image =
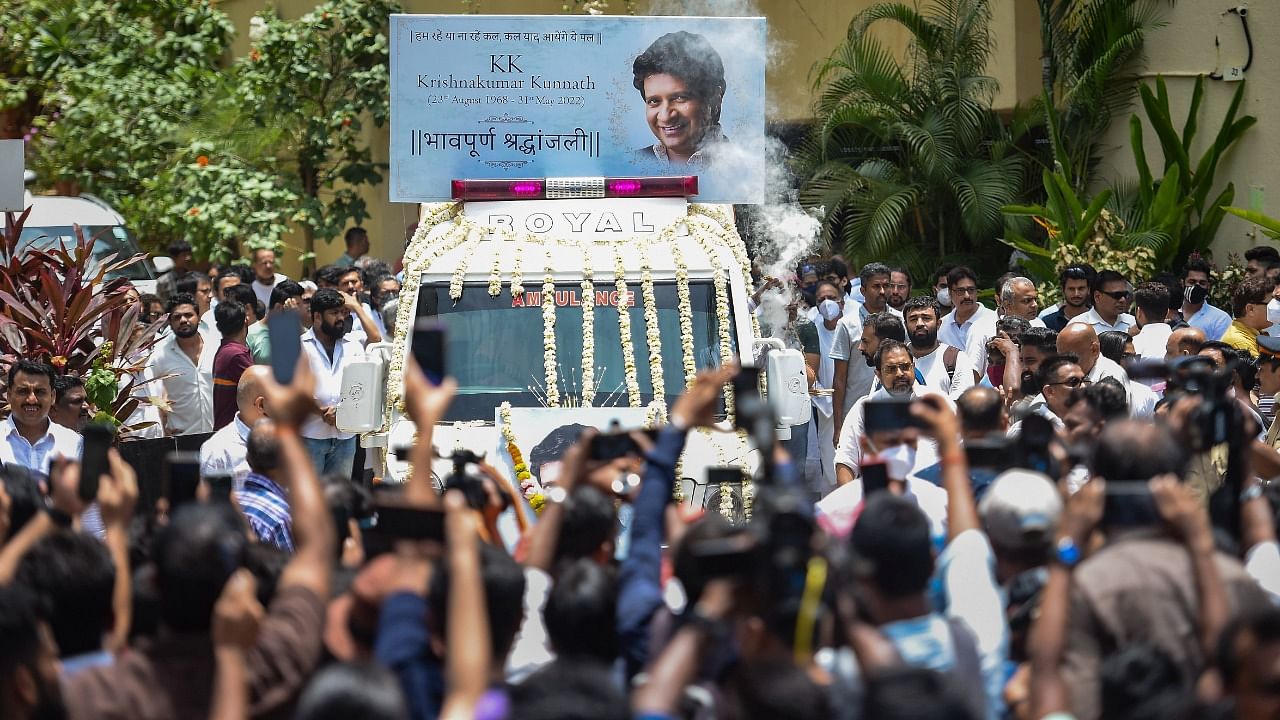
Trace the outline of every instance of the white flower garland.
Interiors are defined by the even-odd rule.
[[[641,407],[641,399],[636,367],[634,346],[631,336],[631,322],[629,310],[630,298],[625,276],[625,266],[620,246],[615,245],[613,249],[615,261],[614,275],[616,288],[618,295],[617,306],[620,338],[623,360],[625,383],[628,395],[628,406],[633,407]]]
[[[745,520],[750,521],[752,517],[754,498],[754,482],[746,464],[739,466],[743,476],[742,491],[742,502]],[[740,457],[745,457],[749,447],[746,430],[739,429],[736,433],[740,447]],[[761,462],[771,462],[771,460],[761,457]]]
[[[408,244],[404,258],[404,280],[397,317],[396,332],[387,377],[387,399],[381,432],[389,432],[395,410],[403,411],[403,381],[409,335],[414,325],[422,274],[438,258],[459,246],[467,237],[466,227],[458,215],[460,203],[437,203],[425,206],[425,212],[420,218],[418,227]],[[454,225],[438,235],[434,242],[429,242],[432,230],[450,219],[454,220]]]
[[[555,408],[559,406],[559,396],[555,330],[556,318],[555,285],[550,254],[548,251],[542,290],[542,306],[544,338],[544,366],[547,406]]]
[[[721,366],[727,365],[734,361],[731,328],[731,318],[729,300],[727,271],[723,268],[715,243],[700,233],[693,231],[692,236],[698,241],[712,266],[718,336],[719,336]],[[726,417],[731,425],[734,423],[735,409],[735,399],[731,383],[726,383],[724,390]],[[694,225],[704,228],[723,243],[728,244],[722,236],[708,221],[702,218],[692,218]]]
[[[687,264],[678,243],[672,242],[671,247],[672,255],[676,270],[678,308],[685,387],[686,391],[693,384],[697,371],[694,349],[691,300]]]
[[[502,252],[495,252],[488,283],[488,294],[493,297],[499,296],[501,292],[502,280],[501,281]]]
[[[450,281],[448,297],[456,304],[461,296],[467,268],[470,260],[474,255],[476,250],[483,239],[483,230],[475,229],[468,229],[464,227],[465,237],[471,239],[465,252],[460,255]]]
[[[727,288],[727,281],[724,270],[717,265],[714,270],[714,285],[716,296],[716,306],[717,328],[719,332],[721,366],[727,365],[733,361],[732,340],[730,332],[730,315]],[[724,400],[727,420],[732,425],[735,420],[735,397],[731,383],[726,383],[724,387]]]
[[[666,418],[666,403],[665,380],[662,362],[660,329],[655,292],[651,269],[651,263],[648,242],[640,245],[642,265],[642,297],[644,318],[646,327],[646,341],[649,353],[650,376],[654,401],[661,413],[660,418]]]
[[[592,407],[596,391],[595,387],[594,348],[594,298],[592,245],[590,240],[585,240],[582,247],[583,259],[583,278],[581,282],[582,336],[582,349],[581,368],[582,372],[581,389],[581,404],[585,407]]]
[[[516,244],[516,248],[510,282],[510,291],[513,298],[524,294],[523,281],[523,271],[522,267],[524,254],[529,243],[520,242]]]

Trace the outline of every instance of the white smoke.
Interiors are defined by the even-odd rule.
[[[784,144],[776,138],[766,136],[763,147],[747,147],[734,143],[717,150],[727,167],[750,167],[752,161],[762,153],[765,159],[765,195],[763,204],[752,209],[748,233],[751,252],[764,275],[785,281],[781,292],[770,291],[763,294],[761,301],[761,322],[775,336],[780,336],[788,320],[788,306],[798,299],[791,285],[798,263],[819,245],[824,209],[805,210],[798,202],[797,183],[789,168],[789,154]],[[648,14],[693,17],[761,17],[765,15],[754,0],[654,0],[642,9]],[[791,47],[769,32],[765,56],[767,70],[774,70],[786,62]],[[740,47],[749,40],[730,37],[708,37],[718,47]],[[744,176],[739,179],[745,186],[737,195],[751,195],[747,188],[758,187],[758,178]],[[772,102],[766,102],[767,117],[781,117]],[[734,154],[751,155],[750,159]]]

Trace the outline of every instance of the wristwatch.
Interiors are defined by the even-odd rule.
[[[1072,568],[1079,563],[1081,556],[1081,552],[1079,548],[1070,537],[1062,537],[1057,542],[1055,546],[1054,558],[1058,563],[1067,568]]]

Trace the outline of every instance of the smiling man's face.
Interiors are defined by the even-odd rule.
[[[644,79],[643,86],[647,122],[654,135],[668,151],[687,159],[698,147],[706,130],[704,118],[705,113],[703,101],[695,95],[683,79],[669,74],[662,73],[650,75]]]
[[[21,372],[15,374],[14,382],[7,393],[12,410],[14,421],[25,426],[45,426],[52,405],[54,394],[49,378],[44,374]]]

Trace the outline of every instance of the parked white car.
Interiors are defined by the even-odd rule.
[[[22,246],[51,247],[56,243],[66,246],[73,242],[73,227],[78,225],[83,235],[93,240],[93,256],[100,259],[114,254],[123,259],[142,252],[135,239],[126,228],[124,218],[106,202],[92,195],[84,194],[76,197],[35,195],[27,191],[23,203],[32,209],[22,229]],[[133,264],[115,275],[129,280],[140,293],[155,293],[158,275],[172,269],[172,262],[168,257],[158,256]],[[0,228],[8,221],[0,215]]]

